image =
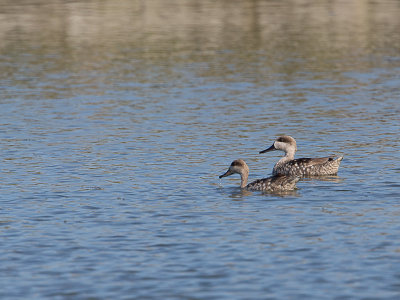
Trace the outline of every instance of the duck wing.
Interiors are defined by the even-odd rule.
[[[319,158],[303,158],[295,159],[287,163],[290,165],[297,165],[305,167],[310,167],[312,166],[325,164],[326,162],[335,160],[335,158],[333,157],[323,157]]]
[[[280,175],[273,175],[273,176],[266,178],[256,180],[247,185],[247,189],[252,190],[275,191],[279,191],[292,190],[294,189],[297,182],[299,181],[300,177]]]

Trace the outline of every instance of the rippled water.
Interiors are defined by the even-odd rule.
[[[336,299],[398,299],[400,295],[400,153],[399,133],[400,128],[400,6],[398,1],[277,1],[110,1],[74,1],[50,3],[46,1],[4,1],[0,6],[0,154],[0,278],[2,299]],[[250,180],[268,176],[281,153],[257,154],[282,134],[290,134],[298,140],[298,157],[314,157],[336,154],[345,156],[337,177],[300,180],[296,192],[283,195],[243,192],[238,189],[240,177],[218,178],[235,158],[243,158],[250,166]]]

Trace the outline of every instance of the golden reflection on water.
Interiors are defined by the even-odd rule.
[[[94,1],[52,2],[40,1],[3,1],[0,17],[0,53],[23,52],[25,47],[37,53],[47,53],[53,51],[55,55],[67,55],[69,59],[66,65],[82,68],[96,69],[96,62],[101,64],[102,60],[123,58],[124,56],[137,57],[149,62],[162,61],[164,63],[202,61],[204,57],[219,56],[218,51],[234,50],[233,57],[244,64],[256,63],[260,73],[266,67],[280,70],[289,75],[303,66],[305,60],[315,68],[326,69],[334,69],[344,64],[352,65],[351,59],[369,53],[388,51],[388,55],[396,53],[400,50],[400,23],[398,2],[384,1],[369,2],[365,1],[291,1],[283,3],[272,1],[185,1],[181,0],[167,1]],[[217,62],[214,70],[228,75],[231,71],[225,61]],[[288,52],[298,52],[298,60],[286,61]],[[372,57],[370,61],[364,62],[367,66],[374,63]],[[263,53],[263,61],[258,58]]]

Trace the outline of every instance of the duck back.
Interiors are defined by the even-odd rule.
[[[256,180],[250,183],[245,188],[249,190],[266,191],[275,192],[290,191],[296,189],[296,184],[300,178],[293,176],[277,175],[273,175],[273,176],[266,178]]]
[[[338,171],[341,162],[344,157],[324,157],[320,158],[302,158],[291,160],[282,164],[277,163],[274,167],[273,172],[274,175],[280,175],[303,176],[312,176],[331,175],[335,175]]]

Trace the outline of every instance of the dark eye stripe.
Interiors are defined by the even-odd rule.
[[[231,164],[231,166],[237,166],[241,165],[241,163],[237,161],[233,161]]]
[[[289,138],[285,137],[280,137],[276,140],[279,142],[290,143],[291,141]]]

